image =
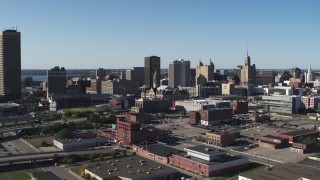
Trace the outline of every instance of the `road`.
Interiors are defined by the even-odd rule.
[[[22,161],[26,161],[32,159],[42,159],[51,158],[55,155],[61,156],[65,156],[71,154],[76,154],[81,155],[81,154],[100,153],[109,153],[113,151],[113,149],[112,148],[108,148],[106,149],[100,149],[94,150],[96,149],[77,151],[67,151],[57,152],[43,153],[27,154],[13,155],[4,157],[0,157],[0,163],[17,162]]]
[[[78,180],[75,176],[71,175],[66,168],[59,166],[51,166],[43,168],[48,171],[50,171],[56,175],[60,178],[62,179],[73,180]]]

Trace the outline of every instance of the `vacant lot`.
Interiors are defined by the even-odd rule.
[[[37,148],[40,147],[41,147],[41,143],[44,142],[45,142],[49,145],[53,146],[53,141],[54,137],[52,136],[47,136],[43,137],[35,137],[31,139],[24,139],[32,145]]]
[[[3,180],[29,180],[31,179],[29,175],[27,174],[28,173],[22,170],[18,170],[18,171],[0,172],[0,179]]]

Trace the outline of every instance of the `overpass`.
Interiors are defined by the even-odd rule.
[[[100,153],[109,153],[113,151],[112,147],[107,149],[96,149],[98,150],[92,149],[88,150],[74,151],[62,151],[58,152],[40,153],[27,154],[15,155],[6,156],[4,157],[0,157],[0,164],[11,164],[12,167],[14,163],[21,162],[29,162],[36,163],[36,161],[43,160],[47,160],[51,159],[53,160],[72,154],[76,154],[81,155],[81,154]]]

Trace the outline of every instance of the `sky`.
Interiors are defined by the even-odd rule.
[[[68,69],[94,69],[102,67],[108,69],[129,69],[135,67],[144,66],[144,57],[154,55],[161,57],[161,68],[168,68],[169,61],[179,59],[190,60],[192,69],[201,60],[204,64],[208,64],[210,58],[218,69],[232,69],[239,65],[243,64],[247,49],[251,58],[251,63],[256,64],[257,69],[286,69],[294,67],[305,69],[311,64],[313,69],[320,69],[320,7],[320,0],[214,0],[76,0],[0,0],[0,30],[16,28],[21,32],[22,60],[22,69],[47,69],[57,66],[62,66]]]

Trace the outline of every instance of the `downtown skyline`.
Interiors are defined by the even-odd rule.
[[[97,0],[90,3],[86,1],[41,1],[35,0],[27,2],[16,0],[2,3],[3,8],[0,12],[0,28],[5,29],[17,28],[21,32],[22,64],[22,69],[48,69],[57,65],[72,69],[94,69],[101,67],[108,69],[130,69],[144,64],[144,57],[154,55],[161,57],[161,68],[168,68],[169,61],[180,59],[190,60],[193,68],[200,58],[206,64],[211,58],[217,69],[232,69],[242,64],[248,47],[252,63],[257,65],[257,69],[288,69],[296,66],[302,69],[307,69],[310,63],[313,69],[320,69],[316,63],[320,58],[320,27],[319,20],[320,14],[317,10],[320,6],[318,1],[268,1],[260,2],[247,0],[243,1],[203,1],[199,2],[187,1],[133,1],[101,1]]]

